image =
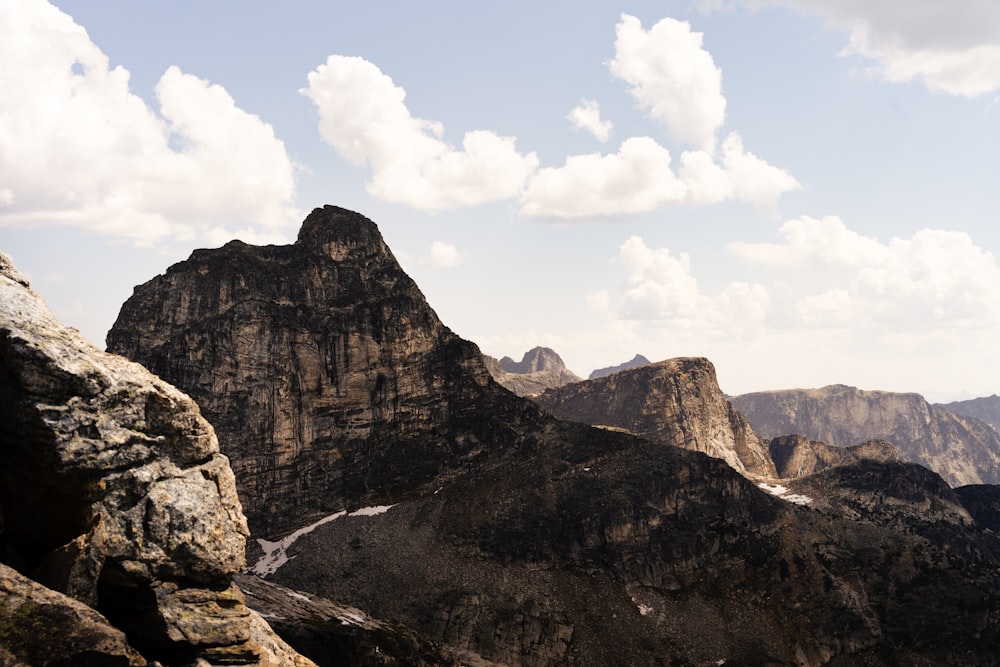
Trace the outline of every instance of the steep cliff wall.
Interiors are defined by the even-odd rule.
[[[733,405],[747,416],[755,431],[767,439],[782,435],[797,434],[835,446],[848,446],[874,439],[887,440],[895,445],[905,461],[919,463],[938,473],[954,486],[982,483],[1000,484],[1000,434],[978,420],[962,417],[927,403],[920,395],[875,391],[866,391],[842,385],[834,385],[816,389],[800,389],[747,394],[731,398]]]
[[[767,444],[770,455],[774,463],[779,477],[783,479],[803,477],[832,467],[845,465],[863,460],[873,460],[887,462],[899,460],[899,453],[895,446],[888,442],[875,440],[849,447],[836,447],[813,441],[798,435],[773,437]]]
[[[750,427],[745,418],[728,403],[718,386],[714,366],[704,358],[678,358],[623,371],[611,375],[548,391],[535,399],[539,404],[561,419],[624,429],[636,435],[666,444],[702,452],[724,460],[740,473],[771,479],[777,475],[766,448]]]
[[[401,269],[373,223],[357,213],[329,206],[311,212],[293,245],[257,247],[234,241],[217,250],[200,250],[162,275],[136,288],[107,337],[108,349],[140,362],[190,394],[216,429],[224,452],[231,457],[243,507],[255,536],[276,536],[349,506],[390,502],[429,483],[444,469],[458,470],[482,454],[509,446],[515,437],[510,425],[531,409],[493,383],[476,346],[457,337],[441,323],[412,280]]]
[[[247,527],[237,499],[233,475],[211,428],[191,399],[133,362],[95,349],[75,330],[61,326],[6,256],[0,255],[0,453],[0,560],[38,582],[99,610],[144,656],[170,664],[184,664],[200,657],[213,663],[267,665],[290,664],[291,651],[281,658],[264,644],[283,645],[256,622],[231,578],[243,565]],[[83,618],[51,597],[33,606],[23,601],[24,584],[8,577],[6,628],[33,613],[40,628],[55,609],[64,609],[67,618]],[[19,646],[17,636],[0,636],[0,645]],[[85,662],[40,662],[36,664],[98,664]]]

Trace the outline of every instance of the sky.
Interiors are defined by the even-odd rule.
[[[653,360],[703,355],[715,363],[721,387],[729,394],[840,383],[867,389],[914,391],[941,401],[1000,393],[1000,4],[990,0],[755,0],[471,2],[136,2],[132,0],[0,0],[0,250],[9,254],[60,319],[100,346],[132,289],[199,249],[237,238],[249,243],[290,243],[309,210],[330,203],[371,217],[444,323],[491,355],[518,358],[536,344],[553,348],[581,376],[642,354]]]

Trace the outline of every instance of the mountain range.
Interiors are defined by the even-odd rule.
[[[257,247],[234,241],[216,250],[201,250],[135,289],[108,335],[108,351],[83,364],[64,354],[73,336],[60,327],[18,323],[0,338],[4,362],[0,396],[5,412],[27,417],[1,426],[0,500],[5,521],[0,558],[19,577],[39,576],[61,595],[79,596],[138,652],[112,664],[191,664],[265,664],[266,646],[286,646],[282,664],[433,665],[990,665],[1000,660],[998,487],[986,483],[952,488],[937,472],[899,458],[893,444],[871,443],[842,454],[815,438],[765,439],[722,394],[708,359],[667,360],[546,391],[533,402],[499,386],[477,347],[448,330],[395,260],[372,220],[330,205],[310,213],[292,245]],[[55,664],[39,648],[28,660],[20,615],[0,612],[0,646],[24,664]],[[135,384],[106,380],[113,393],[95,391],[105,369],[121,367],[135,374]],[[29,384],[11,360],[55,360]],[[98,582],[96,601],[81,586],[58,588],[67,562],[74,581]],[[65,473],[68,453],[84,455],[94,474]],[[209,627],[236,628],[227,641],[196,638]],[[103,509],[83,516],[67,511],[83,498]],[[23,321],[22,301],[11,301],[3,320]],[[45,429],[56,416],[70,418],[58,438]],[[145,478],[145,461],[159,459],[166,472]],[[540,354],[512,367],[538,369],[547,355]],[[20,295],[17,279],[4,277],[3,288]],[[187,627],[191,604],[204,622]],[[246,543],[243,572],[233,550]],[[145,486],[122,487],[120,480],[152,480]]]

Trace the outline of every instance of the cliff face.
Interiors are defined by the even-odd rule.
[[[778,476],[783,479],[803,477],[829,468],[857,462],[865,459],[887,462],[900,460],[898,450],[889,442],[875,440],[849,447],[836,447],[813,441],[798,435],[773,437],[768,443],[768,449],[777,471]]]
[[[199,404],[233,462],[243,506],[253,532],[260,537],[278,535],[349,506],[389,502],[430,482],[445,469],[458,469],[488,449],[506,446],[503,403],[511,398],[490,379],[478,349],[443,326],[412,280],[402,271],[372,222],[355,213],[329,206],[311,212],[293,245],[256,247],[234,241],[217,250],[201,250],[134,291],[107,337],[108,349],[134,359],[189,393]]]
[[[732,397],[731,403],[747,416],[755,431],[766,438],[796,433],[835,446],[848,446],[874,439],[887,440],[897,447],[903,460],[921,464],[937,472],[953,486],[983,483],[1000,484],[1000,434],[976,419],[961,417],[941,408],[930,405],[920,395],[861,390],[841,385],[833,385],[819,389],[761,392]]]
[[[1000,431],[1000,396],[995,395],[943,404],[935,404],[935,407],[943,408],[957,415],[975,418],[989,425],[995,430]]]
[[[567,369],[561,357],[550,348],[536,347],[524,354],[521,362],[516,362],[509,357],[504,357],[498,361],[484,354],[485,364],[492,377],[501,385],[520,396],[535,396],[550,388],[560,387],[583,379]]]
[[[31,653],[21,642],[39,639],[21,631],[40,626],[59,636],[62,617],[69,628],[110,622],[146,657],[177,665],[200,657],[227,664],[289,664],[265,646],[271,640],[247,608],[231,577],[243,566],[247,527],[237,499],[233,475],[209,424],[201,416],[195,402],[142,367],[93,347],[74,330],[61,326],[5,256],[0,255],[0,559],[39,584],[26,583],[4,569],[7,615],[1,644]],[[56,591],[98,610],[90,614],[60,602]],[[42,585],[55,590],[45,601],[30,602]],[[98,655],[107,653],[81,642],[77,659],[92,649]]]
[[[400,638],[402,649],[444,644],[464,664],[550,665],[859,664],[990,664],[1000,637],[994,602],[1000,591],[1000,575],[985,546],[959,556],[941,542],[888,525],[854,521],[775,498],[717,458],[610,430],[560,421],[491,382],[476,348],[443,327],[393,260],[370,220],[330,207],[312,212],[295,246],[262,249],[236,244],[201,252],[136,291],[108,339],[196,394],[226,427],[221,446],[235,457],[239,490],[255,508],[258,537],[282,537],[251,544],[253,570],[310,598],[295,614],[327,614],[321,597],[336,601],[335,618],[364,626],[373,616],[415,630],[421,637]],[[753,432],[724,401],[705,360],[682,360],[663,366],[652,385],[660,421],[668,404],[675,424],[660,426],[671,443],[711,443],[731,437],[734,452]],[[334,633],[328,628],[291,626],[288,640],[311,642]],[[957,524],[970,545],[986,539],[977,527]],[[431,651],[424,662],[432,665],[442,654]]]
[[[623,429],[638,436],[666,444],[702,452],[725,461],[740,473],[765,478],[773,478],[777,475],[766,448],[740,413],[733,409],[718,387],[714,366],[704,358],[679,358],[624,371],[600,378],[549,391],[535,399],[541,406],[561,419]]]

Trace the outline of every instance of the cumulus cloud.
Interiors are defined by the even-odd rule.
[[[929,90],[972,97],[1000,90],[1000,4],[978,0],[912,0],[906,3],[872,2],[865,0],[749,0],[745,3],[752,6],[779,5],[823,17],[833,26],[848,31],[850,36],[844,54],[862,56],[876,61],[875,71],[888,81],[901,82],[921,79]]]
[[[671,325],[707,334],[740,337],[747,331],[758,328],[762,323],[769,306],[770,296],[764,286],[743,282],[731,283],[715,296],[702,293],[692,272],[690,256],[686,253],[675,255],[667,248],[649,248],[640,237],[633,236],[622,245],[614,261],[621,267],[625,276],[625,285],[621,297],[621,315],[624,319],[669,321]]]
[[[613,125],[611,121],[601,120],[599,104],[593,100],[583,100],[580,105],[571,110],[567,117],[576,128],[586,130],[602,143],[608,140]]]
[[[107,58],[70,17],[42,0],[0,4],[0,166],[0,226],[67,224],[148,244],[166,238],[189,240],[232,235],[228,230],[240,225],[256,238],[283,239],[282,229],[299,217],[293,207],[294,169],[283,145],[268,124],[239,108],[229,94],[221,87],[170,67],[156,86],[159,115],[129,89],[129,73],[121,67],[110,68]]]
[[[672,168],[670,151],[650,137],[632,137],[624,140],[616,154],[597,153],[569,156],[562,167],[542,168],[528,185],[522,197],[521,215],[570,219],[619,215],[652,211],[670,205],[710,205],[733,199],[750,202],[762,210],[772,209],[783,192],[799,189],[799,184],[790,174],[745,151],[738,135],[732,132],[723,143],[720,162],[704,151],[686,151],[681,154],[680,166],[676,173]]]
[[[661,19],[648,30],[644,30],[638,18],[624,14],[616,27],[615,56],[610,63],[611,73],[631,85],[629,91],[640,107],[648,111],[652,118],[664,124],[673,138],[682,143],[713,153],[717,133],[725,121],[726,100],[722,92],[722,76],[710,53],[704,49],[702,33],[692,32],[690,24],[670,18]]]
[[[463,254],[455,245],[440,241],[436,241],[431,244],[428,263],[432,266],[438,268],[449,268],[457,266],[463,261]]]
[[[376,66],[363,58],[333,55],[308,75],[309,86],[300,91],[315,103],[319,113],[319,127],[322,138],[354,165],[370,165],[372,176],[367,189],[375,197],[408,205],[421,210],[433,211],[516,197],[528,177],[538,168],[538,158],[534,153],[522,154],[517,151],[514,138],[497,136],[493,131],[482,130],[467,132],[460,150],[443,141],[444,129],[440,123],[413,117],[405,104],[405,92]]]
[[[718,136],[725,120],[726,101],[722,93],[721,72],[703,46],[701,33],[693,32],[689,24],[666,17],[646,31],[637,18],[624,14],[616,27],[615,58],[608,64],[612,73],[629,84],[634,100],[677,141],[695,147],[681,153],[676,173],[671,165],[672,153],[653,138],[641,136],[624,139],[617,153],[568,156],[561,167],[543,167],[529,183],[522,196],[521,215],[569,219],[598,217],[647,212],[671,205],[708,206],[731,200],[747,201],[766,212],[774,211],[781,194],[801,188],[795,177],[746,150],[738,133],[730,132],[718,147]],[[585,103],[570,115],[587,111]],[[595,102],[591,122],[598,119]]]
[[[916,232],[910,239],[894,238],[886,242],[863,236],[847,228],[839,218],[832,216],[820,219],[804,217],[786,222],[780,229],[784,242],[776,244],[737,243],[730,246],[731,253],[746,263],[766,268],[773,278],[786,286],[785,306],[798,315],[798,324],[817,326],[839,325],[850,321],[854,326],[875,326],[895,332],[955,328],[986,328],[1000,325],[1000,267],[992,254],[976,246],[970,236],[962,232],[926,229]]]

